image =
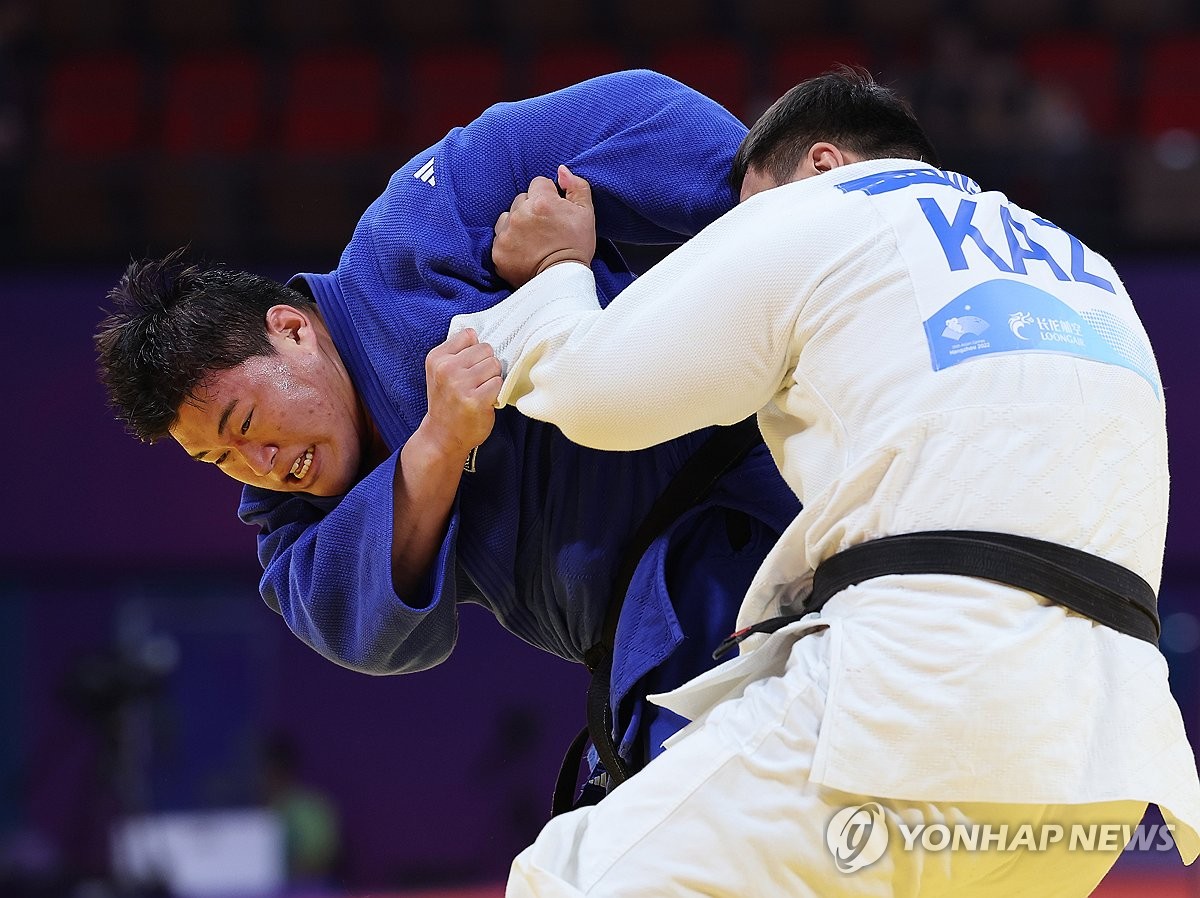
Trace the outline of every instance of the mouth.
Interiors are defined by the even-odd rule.
[[[289,482],[298,484],[303,482],[310,470],[315,452],[315,446],[310,446],[299,456],[294,461],[288,472],[287,478]]]

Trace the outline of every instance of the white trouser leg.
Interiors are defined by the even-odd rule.
[[[705,721],[600,804],[556,817],[513,863],[507,896],[728,896],[732,898],[950,895],[991,897],[1088,895],[1119,856],[1120,846],[1108,851],[1068,851],[1065,839],[1043,851],[942,851],[906,850],[898,825],[983,822],[1000,825],[1091,822],[1138,824],[1145,806],[1136,802],[1052,807],[892,801],[849,794],[811,784],[809,776],[827,690],[828,670],[822,636],[815,633],[795,643],[786,675],[757,681],[741,697],[718,706]],[[891,834],[887,851],[875,863],[849,874],[838,871],[826,841],[826,828],[836,811],[878,800]]]

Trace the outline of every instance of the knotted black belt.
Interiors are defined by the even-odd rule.
[[[1139,575],[1120,565],[1083,551],[1050,542],[1003,533],[949,530],[920,532],[880,538],[850,547],[821,563],[815,571],[812,592],[799,613],[770,618],[738,631],[722,642],[713,655],[718,658],[754,633],[771,633],[822,608],[833,595],[855,584],[890,574],[952,574],[986,579],[1035,593],[1101,624],[1157,646],[1161,628],[1154,589]]]

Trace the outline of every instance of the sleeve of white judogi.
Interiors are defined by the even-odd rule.
[[[732,424],[762,409],[783,386],[798,347],[793,329],[809,280],[771,238],[771,221],[762,221],[748,205],[729,213],[638,279],[601,312],[590,270],[580,263],[556,264],[488,311],[456,317],[450,331],[473,326],[505,365],[506,377],[498,404],[515,404],[525,415],[555,424],[574,442],[599,449],[628,450],[644,448],[712,424]]]

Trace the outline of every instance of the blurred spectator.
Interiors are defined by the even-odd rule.
[[[288,882],[294,886],[328,885],[336,872],[341,853],[341,829],[339,815],[331,800],[319,791],[302,783],[299,777],[299,758],[296,744],[289,736],[279,733],[268,738],[264,753],[264,783],[266,804],[279,814],[284,830]]]

